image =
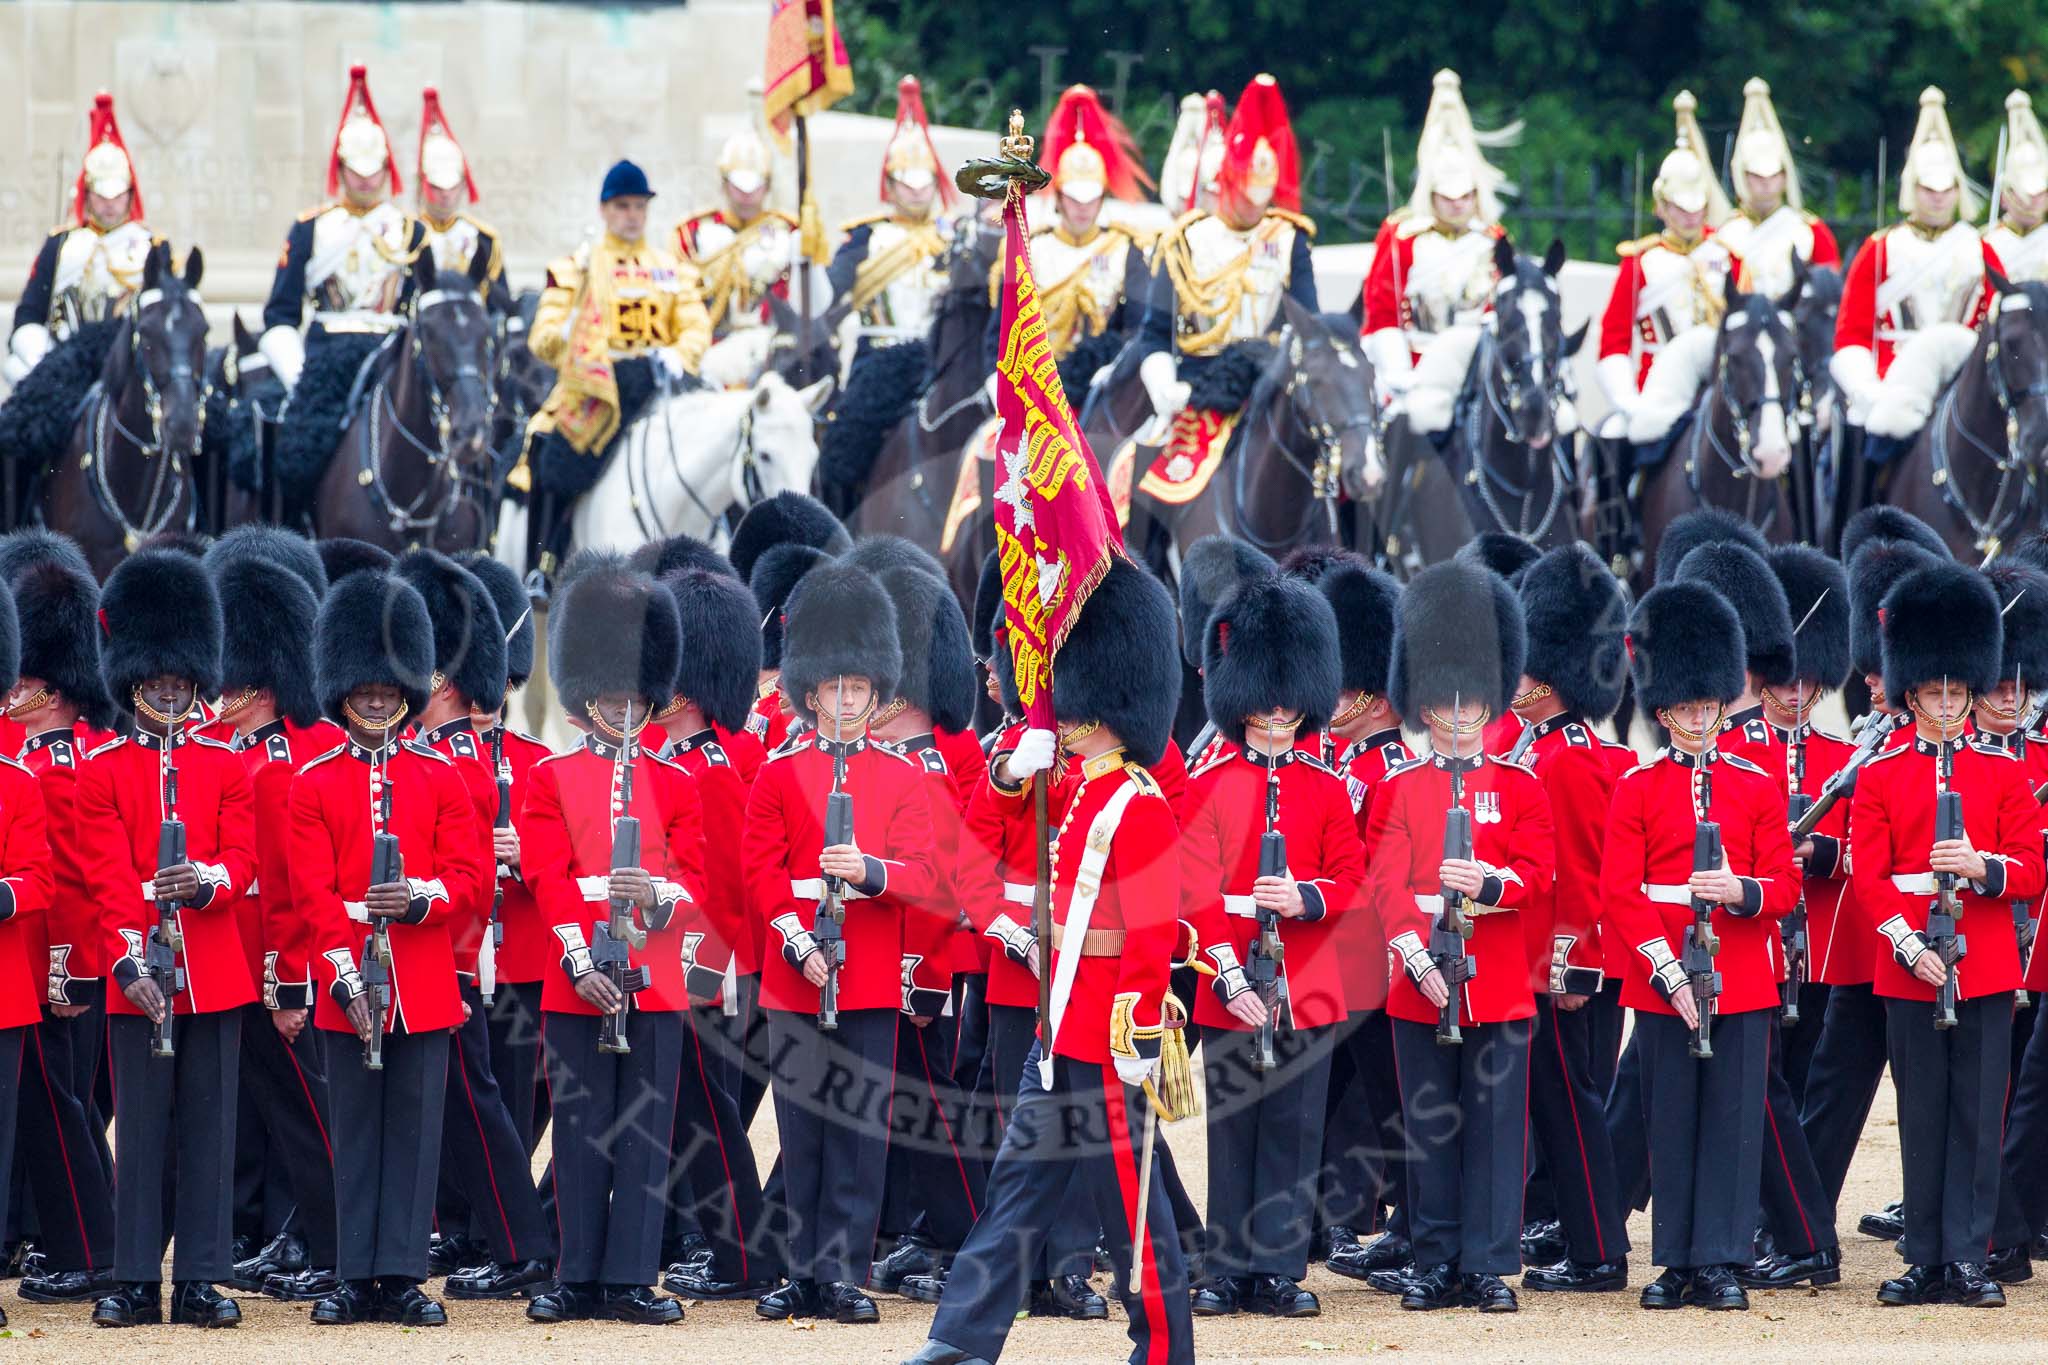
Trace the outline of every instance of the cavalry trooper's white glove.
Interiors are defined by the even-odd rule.
[[[1617,354],[1600,358],[1596,366],[1596,379],[1604,395],[1613,409],[1625,416],[1633,411],[1641,398],[1637,385],[1637,364],[1631,355]]]
[[[1052,766],[1055,758],[1056,738],[1053,731],[1033,728],[1023,732],[1014,751],[1006,759],[1006,766],[1013,781],[1021,783]]]
[[[1406,392],[1413,382],[1412,362],[1406,337],[1398,327],[1384,327],[1363,338],[1362,348],[1373,367],[1375,381],[1383,402]]]
[[[1171,352],[1159,351],[1145,357],[1139,368],[1139,377],[1156,413],[1160,418],[1169,420],[1186,407],[1190,396],[1190,386],[1178,379],[1176,364]]]
[[[680,358],[671,350],[663,348],[652,351],[652,357],[663,389],[673,390],[685,384],[690,377]]]
[[[1847,417],[1852,425],[1864,426],[1881,385],[1872,351],[1864,346],[1845,346],[1835,352],[1829,362],[1830,373],[1841,392]]]
[[[303,336],[295,327],[279,325],[265,330],[258,342],[258,350],[270,363],[273,371],[288,390],[295,387],[305,362],[305,346]]]
[[[8,355],[5,366],[6,376],[11,383],[18,383],[52,349],[53,341],[47,328],[41,324],[25,323],[15,328],[10,339]]]

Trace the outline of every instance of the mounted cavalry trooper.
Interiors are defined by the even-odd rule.
[[[1743,289],[1776,297],[1785,294],[1793,284],[1795,259],[1816,267],[1841,268],[1839,249],[1829,226],[1803,208],[1797,168],[1771,99],[1769,83],[1753,77],[1744,86],[1745,105],[1728,167],[1739,211],[1716,229],[1719,240],[1742,262],[1741,281]]]
[[[1417,174],[1411,201],[1383,221],[1376,238],[1372,264],[1363,287],[1361,336],[1384,395],[1405,392],[1412,377],[1411,367],[1441,332],[1454,324],[1476,321],[1488,304],[1495,281],[1495,243],[1504,236],[1498,192],[1504,176],[1485,160],[1455,71],[1438,71],[1417,150]]]
[[[872,349],[924,338],[947,280],[942,263],[959,227],[949,212],[953,194],[931,138],[920,83],[908,74],[899,81],[895,126],[886,150],[880,190],[885,210],[843,223],[846,238],[832,259],[828,272],[833,295],[848,301],[853,315],[848,324],[857,345],[847,349],[849,366]]]
[[[799,218],[767,203],[775,173],[773,153],[759,126],[760,84],[749,85],[749,122],[725,141],[717,158],[720,203],[686,218],[675,230],[674,252],[702,272],[704,299],[715,338],[703,361],[703,378],[720,387],[745,387],[760,377],[775,328],[767,300],[771,295],[795,305],[800,285],[797,270],[809,273],[811,315],[823,315],[833,291],[823,270],[805,256]]]
[[[1980,204],[1962,169],[1940,90],[1930,86],[1921,93],[1919,118],[1901,178],[1899,208],[1907,220],[1872,234],[1858,251],[1846,277],[1836,323],[1835,352],[1829,368],[1845,400],[1849,421],[1877,439],[1866,442],[1857,482],[1867,486],[1876,466],[1919,431],[1932,411],[1935,396],[1966,359],[1993,295],[1985,267],[1999,262],[1973,222]]]
[[[16,385],[53,346],[69,337],[83,324],[104,319],[140,287],[146,258],[160,240],[146,224],[134,166],[119,129],[111,94],[100,92],[91,113],[88,146],[73,192],[74,223],[51,231],[39,251],[14,314],[12,335],[0,372]]]
[[[1718,326],[1724,307],[1725,280],[1737,261],[1715,230],[1734,213],[1712,169],[1712,161],[1696,118],[1697,100],[1688,90],[1675,96],[1677,144],[1660,165],[1653,189],[1655,208],[1664,230],[1616,247],[1622,263],[1601,319],[1596,378],[1618,418],[1603,427],[1602,436],[1622,435],[1659,354],[1693,328]],[[1688,401],[1696,387],[1685,390]]]
[[[448,122],[435,87],[424,87],[419,151],[416,172],[421,222],[441,276],[451,278],[469,274],[473,259],[481,253],[488,262],[481,291],[493,316],[506,317],[516,310],[505,277],[501,243],[495,231],[462,210],[463,204],[474,205],[479,199],[474,173]]]
[[[2048,232],[2039,231],[2048,215],[2048,142],[2026,91],[2014,90],[2006,97],[2007,131],[2004,159],[1998,170],[1998,217],[1983,233],[1987,248],[1995,254],[2007,279],[2015,283],[2048,280]]]
[[[1228,394],[1229,412],[1190,408],[1191,384],[1233,343],[1271,336],[1283,327],[1282,300],[1288,297],[1312,313],[1318,306],[1309,248],[1316,226],[1300,212],[1299,152],[1280,88],[1271,75],[1260,74],[1246,86],[1228,128],[1213,211],[1198,208],[1185,213],[1158,242],[1138,345],[1138,374],[1161,426],[1170,425],[1165,448],[1139,483],[1141,490],[1164,502],[1184,503],[1198,494],[1224,455],[1229,429],[1248,394]]]

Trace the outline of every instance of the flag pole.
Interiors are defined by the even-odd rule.
[[[797,268],[800,324],[799,335],[804,345],[810,346],[809,336],[812,320],[811,260],[808,251],[810,244],[804,236],[817,212],[810,198],[807,116],[799,112],[794,116],[797,189],[799,208],[799,264]]]

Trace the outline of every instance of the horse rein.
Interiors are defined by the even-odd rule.
[[[2007,535],[2036,503],[2036,476],[2030,464],[2015,455],[2018,438],[2018,410],[2002,365],[2001,327],[2007,308],[2002,307],[1989,335],[1983,364],[1990,377],[1993,397],[2003,421],[2006,449],[1998,452],[1970,430],[1956,411],[1957,384],[1951,383],[1945,391],[1932,430],[1929,449],[1932,479],[1950,508],[1968,524],[1974,544],[1987,564],[2002,550]],[[1989,511],[1980,515],[1968,504],[1954,480],[1949,434],[1951,428],[1990,463],[1999,477]],[[2039,380],[2019,390],[2019,399],[2048,397],[2048,380]],[[2017,501],[2008,509],[2006,503],[2016,475],[2020,476]]]
[[[1486,414],[1477,403],[1465,403],[1465,443],[1472,463],[1463,481],[1475,489],[1479,501],[1494,522],[1494,529],[1534,543],[1544,540],[1566,500],[1568,483],[1561,443],[1554,435],[1549,463],[1552,475],[1550,496],[1540,518],[1532,528],[1527,517],[1530,488],[1513,484],[1484,457],[1491,444],[1486,438],[1485,417],[1489,412],[1506,444],[1527,447],[1528,443],[1518,437],[1511,410],[1519,404],[1522,388],[1516,373],[1506,365],[1497,337],[1491,329],[1483,330],[1479,350],[1472,364],[1478,375],[1477,386],[1485,402]],[[1545,393],[1554,421],[1558,405],[1569,396],[1560,355]],[[1523,515],[1511,521],[1494,492],[1496,487],[1523,505]],[[1504,399],[1498,388],[1497,379],[1508,388]]]
[[[356,481],[370,493],[394,534],[410,537],[417,532],[433,533],[453,508],[464,500],[488,508],[492,482],[450,463],[448,449],[452,426],[445,390],[426,363],[420,317],[430,308],[466,301],[477,303],[472,293],[436,289],[418,298],[407,326],[407,364],[423,378],[429,416],[438,440],[431,446],[414,434],[397,408],[392,394],[394,369],[379,376],[372,385],[374,411],[368,426],[368,439],[358,445],[363,454]],[[384,430],[388,427],[425,460],[431,474],[416,497],[401,505],[391,493],[384,477]],[[481,388],[486,410],[496,411],[496,376],[487,382],[482,367],[464,361],[452,378],[456,388],[470,382]],[[443,467],[453,467],[453,477],[440,477]],[[479,516],[480,535],[487,519]],[[433,499],[432,511],[423,511]]]
[[[1284,363],[1288,370],[1286,382],[1278,390],[1316,452],[1312,465],[1303,461],[1291,447],[1277,413],[1280,402],[1267,402],[1262,417],[1265,437],[1284,462],[1309,483],[1312,497],[1292,535],[1269,541],[1243,523],[1248,462],[1241,446],[1232,464],[1232,489],[1237,533],[1262,550],[1278,549],[1297,543],[1320,506],[1325,514],[1333,539],[1339,532],[1337,505],[1341,492],[1342,441],[1347,434],[1363,428],[1372,432],[1384,451],[1384,426],[1376,405],[1369,402],[1333,421],[1324,413],[1321,398],[1303,362],[1308,350],[1332,345],[1321,339],[1306,343],[1289,328],[1276,345],[1276,365]]]
[[[177,512],[183,485],[171,488],[171,475],[183,473],[183,455],[196,453],[203,435],[210,384],[199,381],[190,365],[172,360],[170,379],[192,381],[198,394],[194,451],[174,453],[162,461],[164,401],[148,365],[141,363],[142,341],[140,322],[142,312],[164,300],[162,289],[143,290],[127,320],[130,377],[139,379],[149,417],[150,433],[147,439],[120,421],[120,395],[108,395],[104,381],[95,381],[80,406],[91,413],[87,423],[87,446],[80,456],[82,468],[89,472],[88,486],[102,513],[120,530],[125,548],[131,552],[143,541],[167,529]],[[131,521],[110,482],[108,455],[117,437],[155,467],[139,518]],[[186,500],[186,528],[196,524],[196,500]],[[195,308],[198,297],[187,292]]]
[[[641,441],[637,460],[624,459],[629,501],[639,533],[647,540],[665,539],[675,533],[654,507],[652,484],[645,469],[652,441]],[[742,514],[760,500],[765,490],[760,474],[759,451],[755,436],[755,408],[750,399],[742,415],[732,450],[725,463],[726,468],[736,461],[741,470]],[[678,460],[672,420],[665,404],[662,411],[669,474],[705,519],[708,534],[717,526],[724,512],[712,509],[684,473]]]

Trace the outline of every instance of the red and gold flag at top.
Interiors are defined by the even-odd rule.
[[[1052,684],[1054,660],[1087,598],[1123,549],[1120,525],[1101,471],[1079,429],[1062,386],[1030,267],[1024,196],[1013,189],[1005,201],[1000,354],[997,364],[997,408],[1001,423],[994,514],[1003,589],[1006,641],[1014,658],[1018,696],[1033,727],[1053,729]]]
[[[854,84],[847,51],[836,24],[833,0],[768,0],[771,6],[764,78],[764,111],[772,129],[786,142],[792,118],[819,113],[853,91]]]

